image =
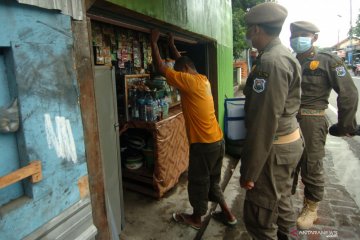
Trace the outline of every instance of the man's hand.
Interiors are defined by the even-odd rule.
[[[165,73],[167,68],[169,68],[164,64],[162,62],[162,60],[160,55],[158,46],[157,42],[159,39],[160,33],[158,29],[153,29],[151,32],[151,43],[152,53],[153,65],[158,73],[165,77]]]
[[[172,34],[173,33],[168,33],[168,42],[170,49],[171,52],[175,60],[176,60],[181,57],[181,55],[178,51],[176,47],[174,42],[174,38]]]
[[[125,132],[125,131],[129,129],[129,124],[127,123],[125,123],[119,131],[119,133],[120,135]]]
[[[174,38],[172,34],[173,33],[168,33],[168,42],[169,46],[174,46],[175,45],[174,42]]]
[[[158,29],[152,29],[151,34],[151,40],[153,43],[157,43],[158,39],[159,39],[160,33]]]
[[[253,189],[255,185],[253,181],[245,181],[241,178],[243,177],[240,177],[240,186],[245,189],[248,190],[249,190]]]
[[[358,125],[356,130],[354,132],[350,133],[341,133],[341,132],[337,124],[333,124],[329,129],[329,134],[334,136],[341,137],[343,136],[352,137],[357,135],[360,136],[360,125]]]

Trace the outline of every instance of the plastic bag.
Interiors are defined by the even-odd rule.
[[[0,110],[0,133],[6,133],[15,132],[18,130],[19,126],[19,112],[18,103],[17,99],[15,99],[8,108],[1,107]]]

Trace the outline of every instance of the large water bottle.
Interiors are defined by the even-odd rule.
[[[132,89],[130,90],[131,104],[131,118],[134,119],[138,119],[139,117],[139,109],[137,101],[137,91],[136,89]]]
[[[160,105],[160,99],[156,99],[153,103],[154,121],[155,120],[160,120],[160,110],[161,112]]]
[[[144,121],[146,121],[147,120],[146,115],[146,107],[145,100],[144,98],[140,98],[136,101],[138,102],[139,114],[139,120]]]
[[[149,121],[153,121],[155,120],[154,105],[154,101],[150,94],[148,92],[145,97],[145,101],[146,117],[146,121],[151,122]]]
[[[164,119],[168,117],[169,105],[165,100],[161,100],[160,105],[161,106],[162,118]]]

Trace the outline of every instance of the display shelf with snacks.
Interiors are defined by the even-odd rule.
[[[92,34],[94,54],[94,65],[112,66],[115,70],[115,84],[117,104],[117,111],[120,133],[120,143],[123,187],[141,192],[159,199],[177,183],[179,177],[188,168],[188,146],[184,121],[181,106],[180,91],[168,85],[165,78],[157,75],[153,69],[149,34],[140,32],[101,22],[92,21]],[[170,67],[174,67],[174,61],[170,58],[167,47],[159,45],[165,62]],[[129,130],[122,131],[125,127]]]
[[[116,85],[118,100],[118,107],[119,117],[121,124],[131,121],[155,122],[164,119],[166,119],[176,106],[180,106],[181,101],[180,94],[178,90],[168,85],[165,79],[161,77],[156,77],[150,80],[150,75],[148,74],[121,75],[119,74],[117,78]]]

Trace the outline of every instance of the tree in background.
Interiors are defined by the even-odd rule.
[[[238,59],[242,57],[242,54],[245,49],[249,48],[245,40],[245,35],[246,33],[244,17],[247,10],[257,4],[262,3],[267,1],[265,0],[232,0],[232,5],[233,27],[233,55],[234,59]]]
[[[353,28],[349,31],[352,31],[352,34],[354,36],[360,37],[360,14],[359,12],[358,17],[356,21],[356,25],[355,27],[351,27]],[[351,33],[351,32],[349,32],[349,36]]]

